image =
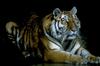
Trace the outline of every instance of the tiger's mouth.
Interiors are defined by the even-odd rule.
[[[76,35],[68,35],[67,38],[69,40],[77,38],[76,37]]]
[[[75,39],[77,35],[77,32],[71,32],[73,33],[69,33],[67,36],[67,39],[70,40]]]

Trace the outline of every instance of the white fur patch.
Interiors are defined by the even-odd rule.
[[[62,19],[63,17],[63,19],[68,21],[68,16],[67,16],[63,14],[61,17]]]
[[[73,49],[72,49],[71,53],[74,54],[76,51],[80,46],[81,45],[77,42]]]
[[[49,47],[50,49],[61,50],[61,48],[57,45],[54,43],[50,41],[49,42]]]

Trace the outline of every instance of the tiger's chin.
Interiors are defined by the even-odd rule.
[[[71,35],[67,37],[67,40],[72,40],[76,38],[76,36],[75,35]]]

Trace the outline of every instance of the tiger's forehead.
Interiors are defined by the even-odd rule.
[[[70,11],[62,11],[61,16],[61,18],[65,18],[66,19],[74,17],[73,16]]]
[[[68,19],[70,15],[69,12],[64,11],[62,12],[60,17],[67,20]]]
[[[68,16],[64,14],[62,14],[61,17],[62,18],[68,19]]]
[[[69,17],[67,16],[69,15],[61,14],[60,18],[63,20],[64,20],[68,21]]]
[[[61,15],[62,13],[62,15],[71,16],[72,15],[70,11],[62,11]]]

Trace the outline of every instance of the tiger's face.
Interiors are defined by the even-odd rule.
[[[52,19],[53,17],[52,22],[50,27],[51,31],[51,36],[52,36],[57,39],[59,40],[63,40],[61,41],[68,39],[66,40],[71,40],[76,38],[78,36],[80,27],[80,22],[77,16],[76,17],[77,10],[74,6],[71,11],[60,11],[59,7],[58,9],[57,7],[53,12],[53,16]]]

